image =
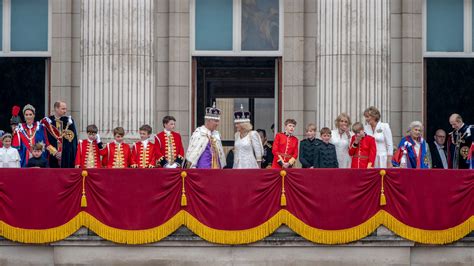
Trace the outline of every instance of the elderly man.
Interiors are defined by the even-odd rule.
[[[446,151],[446,145],[445,147],[446,139],[446,132],[442,129],[438,129],[435,134],[434,137],[434,141],[430,143],[429,144],[432,160],[432,168],[448,169],[448,165]]]
[[[226,160],[221,141],[220,134],[216,129],[219,124],[221,111],[217,109],[214,102],[213,107],[206,107],[205,124],[195,130],[191,137],[188,149],[186,154],[187,166],[189,168],[220,169],[226,167]]]
[[[448,148],[448,167],[451,169],[469,169],[469,163],[468,159],[469,155],[469,151],[471,146],[473,137],[471,133],[471,126],[464,123],[462,117],[458,114],[455,113],[450,116],[449,121],[453,129],[453,131],[449,133],[447,144]]]
[[[43,118],[41,122],[47,130],[47,137],[50,145],[46,147],[52,156],[49,157],[49,164],[51,168],[75,168],[75,158],[77,147],[77,134],[75,124],[71,116],[66,116],[67,110],[66,102],[58,101],[54,103],[54,115]]]

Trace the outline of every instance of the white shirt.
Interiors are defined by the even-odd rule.
[[[336,130],[332,130],[330,143],[334,144],[336,149],[336,152],[339,168],[350,168],[351,166],[351,157],[349,154],[349,146],[351,138],[354,134],[351,132],[349,133],[349,137],[347,133],[340,134],[338,129],[334,129]]]
[[[447,158],[446,159],[446,154],[444,150],[444,147],[440,145],[435,141],[434,143],[436,147],[442,162],[443,166],[444,169],[448,169]]]
[[[387,162],[388,156],[393,156],[393,146],[392,133],[390,127],[387,123],[378,122],[374,130],[372,129],[371,125],[368,124],[364,126],[364,131],[369,135],[375,138],[376,144],[376,159],[374,167],[377,168],[383,168],[387,167]]]
[[[20,168],[20,157],[17,149],[11,147],[9,148],[2,147],[1,149],[0,147],[0,168]]]

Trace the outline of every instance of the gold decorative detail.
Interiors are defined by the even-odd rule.
[[[67,140],[70,142],[72,142],[75,136],[74,132],[68,129],[67,129],[63,131],[62,136]]]
[[[469,153],[469,147],[465,146],[464,146],[460,149],[460,153],[464,160],[465,158],[465,161],[468,157]]]

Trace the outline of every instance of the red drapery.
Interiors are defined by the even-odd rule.
[[[138,244],[158,241],[184,225],[204,239],[212,242],[226,244],[243,244],[260,240],[272,233],[282,224],[286,224],[293,230],[310,241],[329,244],[347,243],[365,237],[382,224],[401,236],[422,243],[441,244],[455,241],[470,233],[474,227],[474,170],[422,170],[400,169],[381,170],[331,169],[291,169],[287,171],[271,170],[203,170],[191,169],[183,171],[176,169],[93,169],[85,171],[74,169],[0,169],[0,235],[12,240],[27,243],[44,243],[64,239],[82,226],[86,226],[104,238],[119,243]]]

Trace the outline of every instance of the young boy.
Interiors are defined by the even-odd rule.
[[[277,133],[274,140],[272,150],[274,157],[272,165],[272,168],[276,168],[278,169],[285,168],[289,168],[293,167],[295,163],[298,156],[298,139],[293,135],[295,128],[296,124],[296,120],[292,119],[287,119],[284,124],[285,124],[285,131],[282,133]]]
[[[75,161],[75,168],[101,168],[100,154],[100,150],[104,147],[100,140],[98,133],[98,129],[96,125],[88,125],[86,129],[88,138],[84,140],[79,140],[77,148],[76,156]]]
[[[325,127],[320,130],[321,141],[320,144],[316,147],[317,159],[318,157],[317,165],[314,167],[321,168],[338,168],[338,164],[335,146],[330,142],[331,138],[331,129]]]
[[[29,159],[27,164],[26,167],[31,168],[49,168],[49,164],[47,159],[46,159],[42,156],[44,148],[44,145],[41,143],[36,143],[33,147],[32,153],[33,157]]]
[[[349,148],[349,154],[352,158],[351,168],[373,168],[376,156],[376,144],[375,139],[371,136],[367,135],[364,131],[364,127],[359,121],[352,125],[352,129],[355,134],[356,135],[352,136]]]
[[[20,168],[20,158],[19,153],[17,149],[11,147],[12,139],[12,135],[8,133],[7,133],[2,136],[3,147],[0,148],[0,168]]]
[[[180,134],[174,131],[176,123],[176,119],[172,116],[166,116],[162,119],[164,130],[155,136],[155,150],[156,164],[162,167],[167,168],[178,168],[183,166],[184,158],[184,150]]]
[[[123,140],[125,133],[124,129],[121,127],[117,127],[113,129],[114,138],[114,142],[108,143],[104,149],[100,152],[103,157],[102,162],[103,166],[107,168],[127,168],[130,166],[136,164],[132,160],[131,151],[129,145],[123,142]]]
[[[132,165],[133,168],[151,168],[155,167],[155,160],[154,145],[150,141],[150,136],[152,132],[152,128],[148,125],[143,125],[139,128],[140,138],[141,140],[135,143],[132,148],[132,155],[135,165]]]
[[[313,123],[306,125],[306,139],[302,140],[300,146],[299,159],[301,163],[303,168],[313,168],[317,167],[317,164],[319,160],[317,151],[317,147],[320,145],[321,141],[316,138],[316,127]]]

